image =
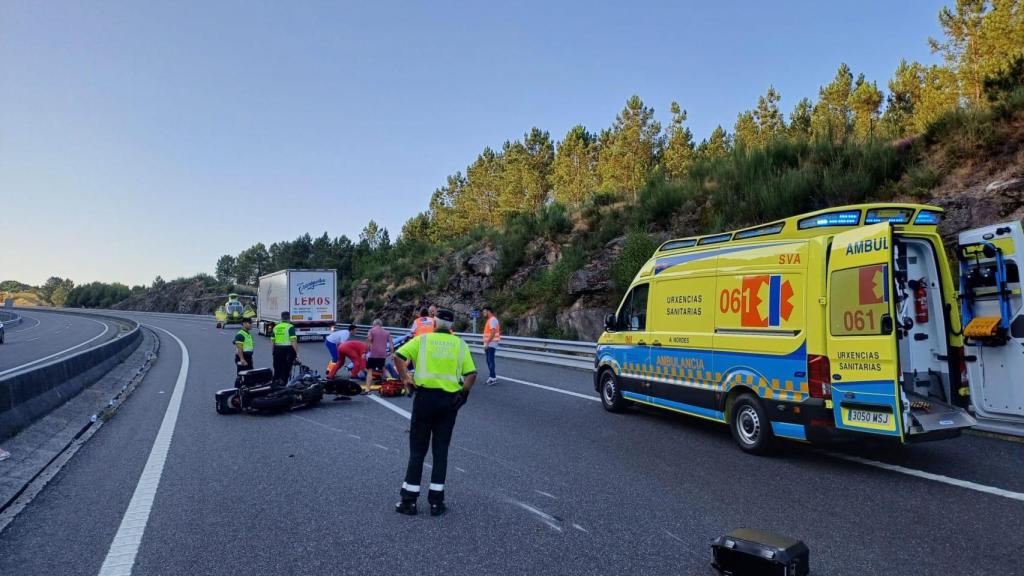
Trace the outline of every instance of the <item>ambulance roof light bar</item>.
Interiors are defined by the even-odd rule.
[[[913,209],[891,208],[869,209],[865,216],[865,224],[867,225],[885,222],[892,224],[909,224]]]
[[[855,226],[859,224],[861,214],[860,210],[848,210],[821,214],[800,220],[798,224],[798,229],[802,230],[819,227],[842,226]]]
[[[931,210],[922,210],[918,214],[914,220],[914,225],[937,225],[940,223],[942,214],[939,212]]]

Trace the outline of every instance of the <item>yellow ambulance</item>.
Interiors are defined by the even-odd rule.
[[[665,242],[638,273],[615,314],[610,314],[596,351],[594,383],[606,410],[618,413],[632,404],[649,405],[728,424],[741,449],[758,454],[770,451],[776,438],[810,442],[876,437],[901,442],[954,437],[976,422],[964,409],[968,404],[962,336],[953,278],[936,228],[943,214],[940,208],[908,204],[865,204],[825,210],[741,230]]]

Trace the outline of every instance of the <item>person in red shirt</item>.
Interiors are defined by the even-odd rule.
[[[367,351],[367,347],[366,343],[358,340],[348,340],[338,345],[339,361],[333,365],[331,370],[327,374],[327,378],[334,378],[338,370],[345,362],[340,360],[341,356],[347,358],[352,362],[352,367],[350,373],[350,378],[356,378],[358,374],[366,368],[365,357]]]

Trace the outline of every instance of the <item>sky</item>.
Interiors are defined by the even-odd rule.
[[[257,242],[287,241],[305,233],[355,237],[371,218],[389,229],[394,239],[407,219],[426,208],[431,193],[451,174],[468,166],[485,146],[497,147],[537,126],[559,140],[576,123],[595,131],[610,126],[630,95],[639,94],[666,126],[673,99],[689,112],[688,123],[699,142],[719,123],[731,131],[737,112],[755,107],[758,97],[774,84],[787,114],[801,97],[814,98],[842,61],[883,88],[902,58],[936,63],[926,39],[941,34],[936,20],[943,1],[644,2],[640,1],[410,2],[48,1],[11,0],[0,7],[0,278],[38,284],[54,274],[80,283],[103,281],[143,284],[212,270],[220,254],[235,254]]]

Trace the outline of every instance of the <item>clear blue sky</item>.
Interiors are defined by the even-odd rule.
[[[307,233],[356,236],[371,217],[387,227],[395,238],[404,220],[425,208],[431,193],[451,173],[464,169],[487,144],[496,147],[537,125],[559,139],[577,122],[595,131],[609,125],[630,94],[639,94],[665,124],[672,99],[687,109],[698,141],[720,123],[730,130],[738,111],[751,108],[770,83],[781,92],[787,113],[801,96],[814,97],[843,61],[883,87],[902,57],[932,62],[926,37],[938,34],[937,15],[942,1],[658,2],[198,2],[4,2],[0,23],[0,276],[37,284],[54,274],[82,283],[95,280],[149,283],[157,274],[170,278],[211,270],[219,255]]]

